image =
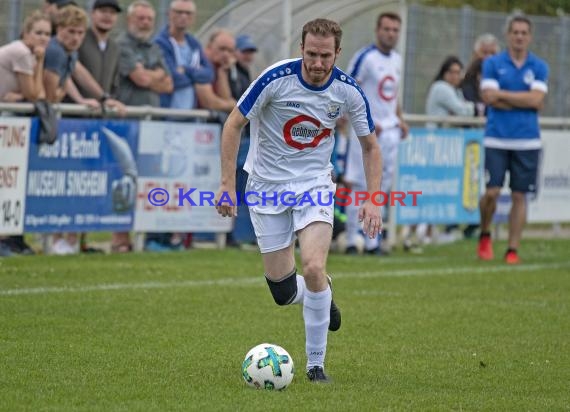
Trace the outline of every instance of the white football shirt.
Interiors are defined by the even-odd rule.
[[[314,87],[304,81],[301,73],[302,59],[289,59],[278,62],[266,69],[250,86],[237,103],[240,112],[251,121],[251,134],[250,147],[244,168],[255,179],[274,182],[285,182],[296,179],[304,179],[328,173],[332,168],[330,161],[334,143],[334,131],[337,119],[348,114],[357,136],[366,136],[375,130],[367,100],[357,82],[335,66],[328,82],[321,87]]]
[[[357,80],[369,101],[374,123],[379,125],[383,129],[393,128],[399,124],[399,120],[397,116],[398,92],[401,76],[401,57],[396,51],[392,50],[389,55],[383,54],[376,45],[370,45],[360,50],[354,55],[349,64],[348,72],[353,78]]]

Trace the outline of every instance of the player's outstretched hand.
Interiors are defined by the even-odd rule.
[[[225,217],[233,217],[237,216],[237,201],[236,194],[235,190],[229,190],[222,186],[219,190],[216,196],[214,201],[216,209],[221,216]]]
[[[379,234],[382,229],[383,224],[379,206],[375,205],[374,203],[367,199],[362,205],[359,210],[359,220],[362,224],[362,228],[364,233],[371,239],[375,238]]]

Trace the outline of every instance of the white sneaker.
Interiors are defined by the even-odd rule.
[[[76,252],[73,246],[68,243],[64,238],[60,238],[53,243],[51,249],[51,253],[57,255],[68,255],[76,253]]]

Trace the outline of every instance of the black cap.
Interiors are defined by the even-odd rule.
[[[95,0],[94,4],[93,5],[93,9],[101,8],[106,7],[110,7],[114,8],[117,12],[121,12],[122,10],[117,0]]]

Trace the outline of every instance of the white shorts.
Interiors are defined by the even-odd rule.
[[[304,180],[298,180],[282,183],[275,183],[259,181],[250,177],[246,185],[247,202],[249,207],[251,219],[261,253],[268,253],[287,248],[296,238],[296,232],[317,221],[329,223],[332,227],[334,219],[334,195],[336,187],[331,178],[331,173]]]

